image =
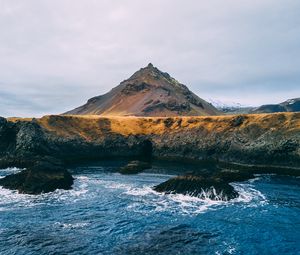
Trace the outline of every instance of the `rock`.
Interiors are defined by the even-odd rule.
[[[224,182],[230,183],[231,182],[240,182],[248,180],[254,178],[254,174],[249,171],[243,170],[242,171],[236,170],[222,170],[218,172],[212,177],[215,179],[220,179]]]
[[[194,172],[188,173],[182,176],[178,176],[156,186],[154,189],[159,192],[174,193],[186,194],[196,196],[203,198],[209,198],[213,200],[229,200],[238,197],[238,194],[230,184],[232,182],[240,182],[248,180],[254,178],[254,175],[252,171],[243,169],[243,170],[220,169],[216,164],[215,168],[210,171],[205,171],[200,174],[199,172]]]
[[[233,127],[237,127],[241,126],[246,119],[246,117],[242,115],[240,115],[238,116],[233,119],[232,118],[231,125]]]
[[[32,153],[36,155],[45,154],[49,153],[46,147],[44,139],[44,133],[41,127],[35,120],[28,122],[26,121],[18,123],[18,128],[17,130],[15,140],[16,138],[16,146],[15,150],[20,154],[26,155]]]
[[[15,144],[16,136],[15,124],[8,121],[5,118],[1,117],[0,118],[0,155],[4,153],[2,152],[8,151],[10,152],[15,149],[14,148]]]
[[[197,196],[204,199],[207,198],[214,200],[223,200],[227,201],[238,197],[238,193],[234,189],[228,182],[224,181],[220,178],[215,178],[211,177],[205,178],[202,176],[187,174],[188,175],[174,177],[154,187],[154,190],[158,192],[173,193],[178,193],[182,194],[187,195]]]
[[[1,179],[0,180],[0,185],[8,189],[17,190],[21,193],[32,194],[37,194],[51,192],[57,189],[70,189],[73,184],[73,178],[71,174],[61,165],[57,162],[51,160],[49,161],[38,161],[34,166],[15,174],[9,175]]]
[[[147,114],[147,113],[155,111],[163,111],[167,110],[176,112],[180,115],[183,115],[180,113],[192,111],[191,110],[191,106],[188,102],[180,103],[174,100],[170,100],[166,102],[161,102],[158,100],[159,101],[154,101],[151,105],[147,104],[148,106],[143,109],[143,113]]]
[[[130,161],[126,166],[122,167],[121,167],[119,172],[122,174],[136,174],[142,172],[143,170],[151,168],[151,164],[149,162],[139,161]]]
[[[281,114],[209,117],[136,118],[128,117],[124,118],[68,116],[47,116],[33,121],[21,119],[16,120],[0,118],[0,166],[7,167],[12,166],[27,168],[39,158],[46,155],[61,159],[67,162],[71,162],[84,160],[105,159],[109,157],[136,158],[146,162],[152,159],[177,159],[181,161],[200,161],[215,160],[229,164],[236,164],[249,166],[254,169],[255,173],[273,173],[294,175],[297,170],[285,168],[295,168],[300,169],[300,138],[299,134],[300,120],[300,113],[279,113]],[[258,166],[263,167],[263,170],[259,170]],[[281,172],[278,166],[283,167]]]
[[[168,118],[164,120],[164,123],[165,127],[169,128],[174,124],[175,120],[171,118]]]
[[[152,86],[144,82],[139,82],[141,83],[132,83],[126,84],[125,88],[122,89],[122,93],[126,94],[127,95],[136,94],[134,93],[149,89]]]

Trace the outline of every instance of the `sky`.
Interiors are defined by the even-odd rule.
[[[278,103],[290,98],[300,97],[300,0],[294,0],[165,0],[13,0],[0,0],[0,116],[38,116],[61,113],[83,104],[91,97],[104,94],[150,62],[186,85],[201,98],[229,103],[233,102],[255,106],[271,103]]]

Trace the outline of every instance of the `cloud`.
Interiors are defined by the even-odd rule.
[[[300,17],[297,11],[300,7],[299,1],[249,0],[214,0],[210,1],[154,0],[150,1],[134,0],[26,0],[0,0],[0,115],[10,116],[17,115],[21,116],[63,112],[83,103],[89,98],[106,92],[150,61],[196,91],[200,97],[234,101],[254,105],[279,102],[291,97],[299,97],[300,67]]]

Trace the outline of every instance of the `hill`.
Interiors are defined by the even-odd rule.
[[[263,105],[253,110],[252,113],[268,113],[287,112],[299,112],[300,110],[300,98],[293,98],[295,99],[290,99],[284,102],[277,104],[273,104]]]
[[[192,92],[184,85],[173,78],[167,73],[161,71],[150,63],[147,67],[141,69],[135,73],[128,79],[122,82],[116,87],[106,94],[89,99],[87,103],[77,108],[67,112],[64,114],[83,115],[121,116],[157,116],[161,117],[180,116],[192,116],[215,115],[223,114],[211,104],[200,98]]]

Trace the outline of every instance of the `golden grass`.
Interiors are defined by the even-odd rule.
[[[6,119],[10,121],[12,122],[23,121],[32,121],[33,118],[24,118],[14,117],[10,117]]]
[[[115,133],[126,136],[131,135],[144,135],[155,134],[160,135],[164,133],[180,132],[185,130],[204,129],[208,132],[215,132],[219,133],[226,132],[234,132],[234,130],[247,130],[248,127],[255,126],[270,131],[278,131],[282,130],[286,133],[291,132],[300,132],[300,113],[277,113],[273,114],[260,114],[215,116],[171,117],[141,117],[127,116],[129,117],[113,116],[85,115],[51,115],[36,119],[41,126],[47,130],[61,136],[65,137],[80,136],[87,140],[92,140],[99,139],[108,133]],[[241,125],[235,126],[232,124],[238,116],[243,116],[246,118]],[[11,121],[30,121],[30,118],[26,119],[12,118]]]

